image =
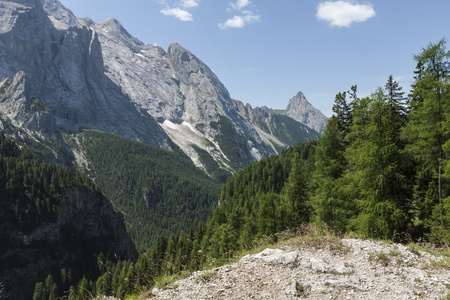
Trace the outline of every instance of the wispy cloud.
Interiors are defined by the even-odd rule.
[[[166,2],[162,0],[162,3],[166,5],[166,8],[161,10],[160,12],[165,15],[168,16],[173,16],[178,19],[182,21],[193,21],[193,17],[192,13],[189,12],[188,9],[193,8],[198,6],[201,0],[182,0],[178,2],[178,4],[173,7],[168,6]]]
[[[199,5],[200,1],[201,0],[182,0],[180,4],[180,6],[186,9],[188,8],[197,7]]]
[[[223,29],[234,28],[242,28],[249,24],[260,21],[260,16],[254,12],[245,8],[252,3],[248,0],[238,0],[235,2],[231,2],[228,7],[227,11],[231,13],[237,13],[231,18],[230,18],[223,23],[218,24],[219,28]]]
[[[353,2],[345,1],[326,1],[319,4],[317,10],[316,16],[318,20],[323,20],[329,22],[329,26],[342,27],[349,27],[355,22],[363,22],[377,15],[372,5],[373,4],[357,4]]]
[[[237,0],[237,2],[235,3],[230,3],[230,7],[235,10],[239,11],[250,4],[250,1],[248,0]]]

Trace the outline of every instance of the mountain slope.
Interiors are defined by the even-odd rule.
[[[163,288],[153,288],[152,299],[279,299],[380,299],[447,299],[449,294],[448,281],[450,270],[436,266],[437,262],[448,258],[444,255],[433,255],[425,251],[419,251],[410,246],[388,242],[353,239],[340,239],[328,236],[318,236],[312,233],[302,236],[296,236],[255,254],[249,254],[231,264],[205,271],[197,271],[182,279],[178,280]]]
[[[277,153],[289,146],[293,146],[298,143],[317,139],[319,133],[312,129],[288,116],[274,112],[275,111],[264,107],[257,107],[253,109],[250,104],[243,105],[242,101],[233,100],[233,103],[238,112],[245,118],[255,127],[265,143],[271,146],[273,150]]]
[[[170,45],[166,51],[160,47],[144,44],[130,35],[117,20],[109,19],[101,23],[92,25],[98,34],[102,47],[106,73],[134,103],[152,115],[171,138],[198,166],[208,167],[203,164],[198,150],[206,151],[222,168],[236,170],[256,159],[273,154],[272,150],[263,143],[254,128],[234,110],[229,93],[214,73],[192,53],[177,44]],[[240,141],[237,151],[227,151],[228,147],[221,135],[226,135]],[[226,123],[223,128],[219,126],[213,126],[217,123]]]
[[[220,188],[219,184],[195,166],[189,158],[180,150],[169,151],[127,139],[116,135],[94,130],[84,130],[76,136],[64,135],[67,141],[79,156],[80,164],[85,164],[85,168],[80,169],[85,172],[101,187],[117,209],[124,213],[128,232],[139,250],[143,252],[155,245],[156,241],[161,234],[168,236],[172,233],[179,234],[183,229],[186,233],[190,227],[195,228],[199,221],[205,222],[214,204],[217,200],[217,195]]]
[[[49,273],[59,282],[62,272],[70,276],[61,287],[68,288],[70,284],[76,283],[83,275],[95,276],[97,272],[97,263],[96,258],[100,253],[119,256],[123,259],[137,259],[137,252],[125,229],[123,216],[115,211],[110,203],[98,190],[90,180],[63,167],[41,162],[26,149],[21,149],[14,143],[7,140],[4,136],[0,135],[0,278],[5,287],[4,297],[14,299],[30,299],[33,293],[35,282],[44,281]]]

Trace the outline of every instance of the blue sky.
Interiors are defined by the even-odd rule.
[[[444,0],[345,0],[339,1],[305,0],[81,0],[60,0],[79,17],[89,17],[98,23],[109,17],[117,19],[134,36],[148,44],[156,44],[166,49],[169,44],[177,42],[190,51],[210,67],[229,90],[231,97],[250,104],[254,107],[265,105],[272,108],[285,108],[290,98],[301,90],[310,102],[330,117],[335,94],[347,90],[353,85],[357,84],[360,96],[367,96],[385,83],[390,73],[400,82],[405,91],[409,91],[415,65],[413,57],[431,42],[435,43],[445,37],[450,37],[450,0]]]

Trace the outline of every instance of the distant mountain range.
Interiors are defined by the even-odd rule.
[[[285,111],[275,111],[268,108],[254,108],[239,101],[232,100],[227,90],[214,73],[192,53],[177,44],[170,45],[166,51],[158,46],[146,45],[129,34],[116,19],[108,19],[101,23],[75,17],[73,13],[56,0],[12,0],[0,2],[0,129],[21,143],[30,146],[38,155],[52,161],[68,165],[80,162],[67,142],[66,134],[77,135],[82,129],[94,129],[116,134],[168,150],[178,147],[200,168],[208,170],[207,162],[214,162],[221,168],[231,173],[256,160],[275,154],[280,150],[299,142],[316,138],[325,125],[327,118],[307,101],[303,94],[299,93],[291,99]]]

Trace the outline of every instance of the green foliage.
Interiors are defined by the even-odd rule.
[[[442,40],[437,43],[428,45],[422,52],[414,57],[417,62],[413,87],[409,102],[410,112],[407,119],[407,123],[402,132],[408,142],[406,149],[414,156],[417,166],[414,202],[417,208],[426,210],[426,214],[420,210],[415,211],[420,222],[424,225],[424,229],[435,242],[445,237],[450,229],[450,224],[448,223],[446,199],[450,196],[448,189],[448,149],[450,133],[450,76],[450,52],[445,49],[446,40]],[[432,193],[430,188],[437,187],[437,193]],[[441,232],[440,238],[436,239],[435,232]]]
[[[319,138],[315,154],[315,164],[312,176],[315,191],[312,197],[312,204],[319,220],[329,225],[331,229],[337,232],[346,232],[349,221],[353,215],[355,210],[355,206],[348,191],[347,184],[348,180],[342,176],[347,168],[348,163],[345,157],[345,132],[342,128],[341,122],[336,116],[332,116],[328,121],[323,133]]]
[[[148,248],[154,246],[161,233],[167,235],[171,233],[179,234],[182,230],[196,225],[201,220],[205,222],[210,212],[212,204],[216,201],[219,184],[209,177],[201,170],[195,167],[191,160],[173,145],[174,150],[170,151],[147,145],[104,132],[90,130],[82,132],[78,137],[89,165],[87,169],[95,172],[90,174],[104,191],[116,208],[124,213],[128,232],[139,250],[143,251]],[[217,176],[223,179],[224,173],[216,172]]]
[[[202,250],[208,257],[216,259],[227,259],[237,250],[251,248],[255,239],[264,236],[273,236],[277,232],[309,220],[310,215],[308,201],[308,184],[307,179],[312,166],[314,141],[303,144],[300,144],[288,150],[283,151],[280,155],[267,158],[253,164],[236,173],[222,188],[219,197],[219,204],[213,212],[207,223],[205,236],[202,241]]]
[[[380,89],[369,98],[360,100],[358,108],[354,114],[354,123],[352,127],[353,141],[346,150],[350,171],[347,176],[351,178],[353,190],[357,191],[357,206],[360,212],[355,221],[355,226],[367,236],[382,238],[391,238],[395,231],[405,232],[409,218],[407,214],[407,201],[410,197],[407,191],[408,183],[406,178],[404,165],[408,158],[400,153],[401,145],[398,128],[394,126],[400,122],[400,115],[391,113],[392,109],[383,90]]]
[[[75,185],[80,186],[86,186],[95,191],[99,191],[93,182],[86,177],[73,172],[68,168],[47,163],[43,163],[38,159],[27,149],[20,149],[18,145],[10,141],[2,134],[0,138],[0,207],[6,212],[12,210],[11,213],[6,214],[0,224],[7,224],[17,226],[26,234],[43,222],[48,222],[55,221],[57,216],[58,210],[61,200],[62,191],[67,187]]]

